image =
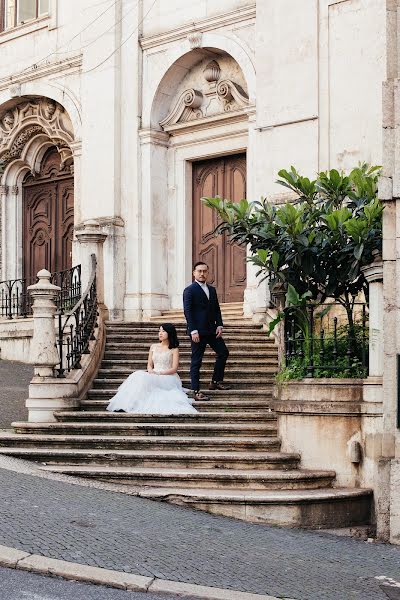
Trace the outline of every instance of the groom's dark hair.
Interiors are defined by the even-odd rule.
[[[198,266],[202,265],[204,265],[208,268],[209,268],[207,263],[203,261],[199,261],[195,263],[193,267],[193,272]]]

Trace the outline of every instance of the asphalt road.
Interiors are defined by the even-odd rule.
[[[158,595],[128,592],[121,590],[63,580],[57,578],[42,576],[19,570],[0,568],[0,600],[166,600],[167,597]],[[168,600],[191,600],[188,597],[176,596],[168,596]]]

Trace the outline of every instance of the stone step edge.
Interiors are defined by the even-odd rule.
[[[176,595],[189,596],[198,600],[279,600],[278,598],[267,595],[254,594],[234,590],[189,584],[177,581],[165,580],[154,577],[149,577],[97,567],[79,563],[75,563],[33,554],[10,547],[0,545],[0,566],[20,570],[29,571],[37,574],[49,576],[56,576],[66,580],[70,580],[129,591],[156,594]]]
[[[223,503],[268,504],[294,504],[318,502],[328,502],[333,499],[341,499],[354,498],[373,495],[373,490],[368,488],[342,488],[336,487],[299,490],[301,489],[289,490],[255,490],[247,489],[243,490],[226,488],[219,490],[215,488],[175,488],[147,486],[149,487],[137,489],[137,495],[144,498],[162,500],[167,500],[173,496],[179,497],[186,496],[190,502],[203,501],[211,501]]]
[[[119,475],[133,477],[156,477],[162,480],[173,478],[174,480],[197,479],[207,478],[217,480],[226,478],[246,481],[251,479],[260,480],[265,479],[278,483],[282,480],[307,481],[322,479],[334,480],[336,476],[335,470],[299,469],[287,470],[279,469],[273,470],[229,469],[196,468],[170,468],[148,467],[112,467],[86,465],[45,465],[39,468],[46,471],[81,477],[88,477],[98,476],[105,477],[110,476],[114,478]]]
[[[165,442],[165,445],[192,443],[195,442],[197,446],[202,443],[209,445],[215,444],[224,446],[230,444],[253,443],[258,445],[261,443],[269,444],[280,443],[279,439],[276,435],[272,436],[266,436],[262,438],[254,438],[249,436],[221,437],[204,437],[182,436],[125,436],[121,435],[115,436],[108,436],[105,438],[101,435],[94,435],[89,438],[85,435],[73,434],[39,434],[33,433],[29,434],[13,433],[0,434],[0,442],[3,440],[35,441],[74,442],[86,441],[95,442],[120,442],[124,440],[131,442],[146,443],[152,442],[157,443]]]
[[[89,454],[94,457],[113,454],[115,456],[138,458],[183,459],[197,460],[220,459],[230,461],[238,460],[259,462],[263,461],[274,462],[299,461],[302,457],[296,453],[285,453],[278,451],[255,451],[257,452],[245,451],[241,452],[237,451],[222,452],[185,450],[176,451],[172,450],[138,450],[98,449],[100,448],[86,449],[56,448],[35,446],[35,448],[7,447],[0,447],[0,454],[11,454],[15,455],[19,454],[23,455],[28,454],[33,457],[37,454],[45,454],[86,456]]]

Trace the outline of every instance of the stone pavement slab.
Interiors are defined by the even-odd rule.
[[[9,428],[12,421],[18,420],[27,421],[28,412],[25,406],[25,401],[28,396],[28,387],[33,375],[33,366],[15,362],[0,360],[0,428]]]
[[[34,476],[0,468],[0,543],[30,553],[75,563],[80,563],[142,576],[193,584],[301,600],[387,600],[387,596],[380,588],[376,576],[400,578],[400,547],[371,543],[313,531],[292,530],[247,523],[118,493],[92,486],[67,483],[68,477],[60,480]]]

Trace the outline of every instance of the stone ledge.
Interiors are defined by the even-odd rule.
[[[361,402],[363,398],[363,379],[356,379],[308,378],[310,379],[294,380],[279,383],[274,386],[273,395],[274,399],[282,401],[296,400],[314,402],[329,401],[352,402]]]

